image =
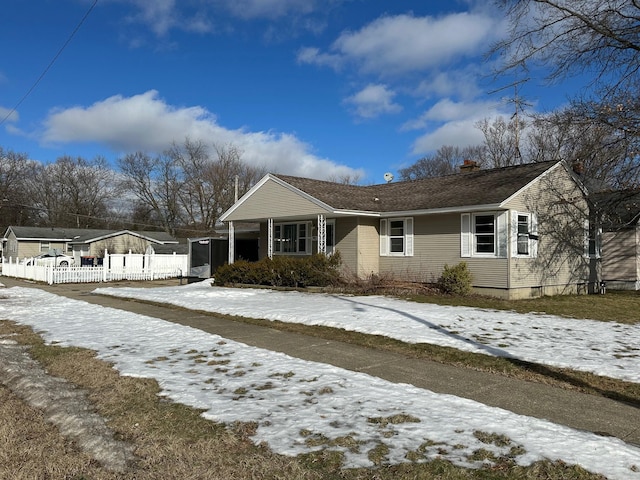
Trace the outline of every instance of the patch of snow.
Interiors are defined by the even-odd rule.
[[[387,463],[405,463],[409,454],[413,459],[426,461],[439,457],[465,467],[478,467],[482,462],[472,458],[473,451],[484,449],[501,457],[517,447],[516,462],[524,466],[541,459],[560,460],[615,479],[640,479],[640,450],[617,439],[575,430],[546,421],[516,414],[455,396],[438,394],[409,385],[391,383],[374,377],[249,346],[195,329],[152,318],[55,296],[38,289],[9,288],[7,298],[0,302],[0,317],[33,327],[48,341],[95,350],[100,358],[113,363],[122,374],[157,379],[163,394],[175,401],[205,410],[204,417],[221,422],[257,422],[256,443],[265,442],[277,453],[295,455],[326,447],[344,452],[346,467],[370,466],[369,451],[382,444],[389,448]],[[291,298],[295,310],[299,298],[311,302],[304,310],[324,312],[328,319],[346,313],[336,305],[346,306],[359,319],[359,308],[366,312],[385,312],[391,316],[389,322],[404,316],[395,302],[380,304],[386,299],[323,296],[311,297],[295,295],[272,296],[270,291],[225,291],[222,301],[232,297],[277,299],[279,309],[288,311]],[[202,288],[162,289],[161,302],[193,291],[192,299],[207,291]],[[479,432],[503,436],[506,442],[488,442]],[[451,310],[452,323],[465,323],[456,314]],[[444,332],[438,332],[443,338],[452,337]],[[344,446],[348,437],[353,447]],[[443,314],[436,322],[446,322]],[[201,308],[190,301],[191,308]]]
[[[197,310],[293,323],[325,326],[389,337],[409,343],[425,343],[455,348],[461,350],[501,357],[507,357],[540,364],[589,372],[640,384],[640,325],[627,325],[618,323],[566,318],[543,314],[524,314],[513,312],[410,302],[382,296],[356,296],[274,291],[267,289],[245,289],[212,287],[208,281],[183,286],[154,288],[99,288],[94,291],[100,294],[166,303]]]

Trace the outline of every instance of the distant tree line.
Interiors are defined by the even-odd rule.
[[[152,230],[163,230],[177,236],[207,235],[212,232],[221,214],[234,203],[236,194],[241,196],[265,174],[264,169],[247,165],[242,159],[242,152],[233,145],[208,145],[187,138],[182,144],[174,144],[160,155],[152,155],[140,151],[120,157],[113,167],[101,155],[90,160],[80,157],[63,156],[48,164],[30,160],[28,154],[0,148],[0,228],[5,229],[8,225],[27,226]]]

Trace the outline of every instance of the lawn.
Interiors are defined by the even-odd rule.
[[[226,426],[201,418],[200,411],[160,399],[158,384],[153,380],[119,376],[109,364],[94,358],[93,353],[88,350],[47,345],[30,328],[0,321],[0,333],[30,347],[31,355],[53,375],[64,378],[86,391],[93,408],[104,417],[118,439],[132,445],[135,458],[124,472],[117,473],[109,471],[81,451],[44,421],[38,410],[28,406],[4,387],[0,387],[0,478],[25,479],[39,478],[92,479],[220,478],[303,479],[451,479],[603,479],[575,466],[568,466],[560,462],[538,462],[528,467],[519,467],[510,457],[492,458],[494,465],[475,470],[462,468],[437,458],[427,463],[407,463],[392,466],[381,463],[374,468],[342,469],[340,454],[326,450],[296,457],[277,455],[264,446],[255,446],[249,437],[256,427],[248,422]],[[478,438],[487,443],[509,442],[508,438],[487,436],[477,431]],[[475,454],[480,458],[488,458],[489,452],[479,449]]]
[[[640,292],[632,291],[610,291],[603,295],[560,295],[511,301],[481,296],[473,296],[463,297],[440,295],[414,295],[407,298],[417,302],[432,303],[444,305],[473,307],[515,311],[521,313],[537,312],[574,318],[585,318],[603,321],[613,321],[628,324],[635,324],[640,323]]]

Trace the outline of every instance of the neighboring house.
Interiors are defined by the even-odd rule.
[[[626,190],[613,192],[605,192],[595,195],[594,199],[601,229],[602,278],[608,288],[617,289],[640,290],[640,190]]]
[[[78,266],[82,257],[103,257],[106,249],[111,253],[145,253],[148,246],[161,245],[177,245],[178,241],[165,232],[159,232],[120,230],[107,230],[64,228],[34,227],[8,226],[3,239],[4,246],[3,250],[4,258],[22,259],[36,256],[42,253],[52,252],[63,253],[74,257]]]
[[[476,291],[506,298],[523,298],[549,294],[581,292],[594,287],[598,278],[589,251],[588,205],[585,192],[577,176],[565,162],[545,162],[488,170],[478,170],[473,162],[465,162],[464,173],[435,178],[368,186],[357,186],[268,173],[220,218],[229,224],[229,238],[233,238],[234,222],[258,222],[260,226],[260,257],[279,255],[309,255],[315,252],[325,253],[340,252],[346,272],[361,278],[377,275],[422,282],[436,282],[445,266],[466,262],[473,276],[473,286]],[[231,251],[229,261],[235,260]]]

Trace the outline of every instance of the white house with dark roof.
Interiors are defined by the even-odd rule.
[[[328,254],[340,250],[345,271],[362,279],[372,275],[386,276],[421,282],[435,282],[445,267],[465,261],[473,276],[473,286],[476,291],[506,298],[524,298],[542,295],[585,291],[597,281],[597,273],[589,253],[589,209],[584,188],[577,177],[564,161],[528,164],[488,170],[469,169],[463,173],[434,178],[367,186],[348,185],[276,174],[267,174],[220,218],[229,224],[229,237],[233,243],[233,222],[255,222],[260,224],[260,256]],[[229,262],[234,260],[232,247]]]

